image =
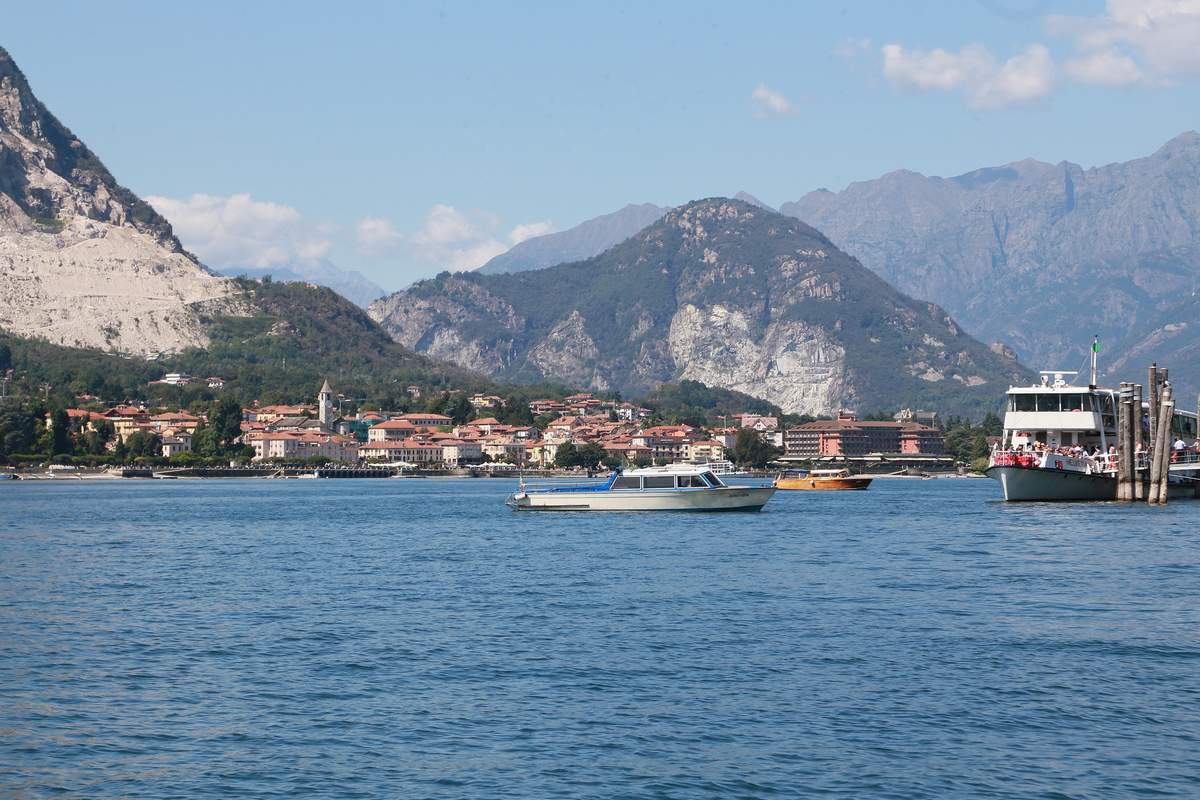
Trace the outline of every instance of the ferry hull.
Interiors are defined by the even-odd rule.
[[[667,490],[661,492],[645,490],[586,492],[519,492],[510,498],[508,505],[517,510],[584,511],[759,511],[776,491],[771,487],[723,487],[723,488],[689,491]]]
[[[986,470],[984,474],[1000,483],[1006,501],[1040,501],[1044,502],[1063,501],[1116,501],[1117,481],[1112,475],[1088,474],[1064,470],[993,466]],[[1182,471],[1172,470],[1172,481],[1168,487],[1168,498],[1193,498],[1198,496],[1195,486],[1198,476],[1194,470]],[[1148,481],[1143,474],[1143,498]]]
[[[1060,470],[1006,467],[991,467],[985,471],[986,475],[1000,482],[1005,501],[1081,501],[1116,500],[1117,481],[1113,477]]]

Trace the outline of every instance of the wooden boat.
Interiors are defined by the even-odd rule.
[[[873,478],[852,475],[847,468],[837,469],[811,470],[806,473],[793,475],[782,474],[775,479],[774,485],[777,489],[784,490],[864,490],[868,488]]]

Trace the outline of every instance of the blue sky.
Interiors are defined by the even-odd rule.
[[[673,203],[745,190],[776,206],[818,187],[838,188],[900,167],[943,176],[1028,157],[1093,165],[1143,156],[1182,131],[1199,127],[1200,9],[1194,0],[1071,2],[1000,0],[937,2],[899,3],[501,3],[357,4],[354,11],[335,11],[328,3],[66,3],[47,21],[45,7],[30,3],[6,7],[3,44],[20,64],[40,98],[99,154],[121,182],[155,202],[175,224],[185,244],[214,266],[274,266],[299,258],[326,258],[392,289],[442,269],[472,267],[524,236],[567,227],[630,202]]]

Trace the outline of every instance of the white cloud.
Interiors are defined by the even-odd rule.
[[[920,90],[949,90],[962,88],[971,83],[977,83],[987,74],[995,70],[994,60],[986,48],[979,45],[968,45],[956,54],[940,48],[930,51],[906,50],[899,44],[887,44],[882,47],[884,77],[894,84]]]
[[[1020,54],[1009,59],[998,69],[977,86],[968,87],[969,101],[974,108],[993,109],[1040,100],[1048,96],[1054,90],[1056,69],[1048,49],[1042,44],[1033,44]]]
[[[404,239],[403,235],[387,219],[372,217],[367,217],[358,221],[355,227],[356,246],[360,253],[370,256],[381,256],[394,252]]]
[[[255,201],[248,193],[225,196],[194,194],[183,200],[159,196],[146,197],[147,201],[170,221],[183,245],[211,267],[222,269],[241,267],[264,268],[286,265],[295,261],[325,257],[332,244],[328,227],[309,223],[292,207],[267,201]]]
[[[846,61],[853,61],[870,53],[872,49],[872,43],[870,38],[862,38],[848,37],[835,46],[832,53],[839,58]]]
[[[411,240],[420,246],[434,248],[450,246],[478,238],[481,234],[479,221],[473,222],[464,214],[451,206],[439,203],[431,207],[421,228],[411,236]]]
[[[1104,15],[1088,17],[1050,16],[1046,22],[1050,33],[1071,37],[1082,56],[1076,68],[1077,81],[1105,85],[1131,85],[1132,66],[1139,78],[1160,84],[1200,75],[1200,0],[1109,0]]]
[[[894,85],[924,91],[963,91],[971,108],[996,109],[1041,99],[1049,95],[1053,88],[1055,79],[1055,66],[1046,47],[1039,44],[1031,45],[1023,52],[999,65],[987,47],[976,44],[967,45],[955,53],[939,48],[930,51],[908,50],[897,44],[887,44],[882,47],[884,77]]]
[[[1048,35],[1068,39],[1076,53],[1063,61],[1061,71],[1044,44],[1034,44],[999,66],[989,51],[981,45],[969,45],[956,52],[944,50],[908,50],[896,43],[882,47],[884,76],[895,85],[920,90],[961,90],[972,108],[996,109],[1049,97],[1058,84],[1059,71],[1072,83],[1110,87],[1161,86],[1200,76],[1200,0],[1108,0],[1104,13],[1091,16],[1048,15],[1044,20]]]
[[[459,271],[476,269],[518,242],[551,232],[555,227],[548,220],[517,224],[506,236],[500,232],[501,222],[497,215],[484,211],[465,212],[447,204],[437,203],[427,211],[421,224],[416,230],[406,233],[399,230],[387,219],[372,217],[363,218],[356,224],[356,243],[358,251],[364,255],[379,257],[403,252],[407,256],[438,268]]]
[[[796,113],[796,109],[784,95],[767,87],[764,83],[760,83],[752,92],[751,97],[754,108],[754,116],[761,118],[776,116],[787,116]]]
[[[1073,81],[1082,83],[1114,87],[1130,86],[1139,82],[1144,78],[1141,71],[1134,60],[1112,48],[1106,48],[1067,61],[1064,66],[1067,73]]]
[[[553,232],[554,226],[552,222],[548,221],[540,221],[536,222],[519,224],[512,229],[509,234],[509,239],[512,244],[517,244],[528,239],[544,235]]]

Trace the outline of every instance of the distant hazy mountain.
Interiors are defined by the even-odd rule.
[[[843,406],[868,410],[909,405],[976,414],[996,407],[1010,382],[1030,377],[1017,362],[969,337],[940,307],[902,295],[806,224],[741,201],[717,198],[682,205],[625,241],[590,259],[517,274],[444,273],[372,304],[368,312],[401,343],[420,352],[507,379],[526,381],[553,379],[580,386],[637,395],[670,381],[688,379],[756,396],[792,412],[830,413]]]
[[[388,293],[358,271],[342,270],[326,258],[297,261],[285,267],[260,269],[227,268],[219,270],[221,274],[232,277],[243,276],[259,279],[270,274],[273,280],[286,281],[305,281],[330,288],[364,309],[372,302]]]
[[[904,292],[941,304],[973,334],[1013,345],[1026,363],[1042,368],[1074,369],[1084,358],[1091,335],[1098,332],[1106,340],[1105,355],[1117,359],[1121,347],[1152,341],[1165,313],[1196,291],[1200,276],[1200,135],[1190,131],[1171,140],[1149,157],[1088,169],[1066,162],[1055,165],[1029,160],[975,171],[952,178],[930,177],[902,170],[834,192],[818,190],[780,209],[821,229],[840,246]]]
[[[206,270],[177,240],[169,223],[143,200],[119,184],[95,154],[66,127],[35,97],[25,78],[7,52],[0,47],[0,327],[18,335],[38,337],[59,344],[95,347],[144,354],[206,344],[209,338],[203,322],[210,315],[248,312],[237,285]]]
[[[742,201],[759,207],[768,210],[775,211],[777,210],[763,202],[754,196],[744,191],[740,191],[734,195],[734,199]]]
[[[485,274],[511,273],[543,268],[566,262],[576,261],[592,257],[625,240],[662,217],[667,209],[650,204],[634,205],[630,204],[615,212],[594,218],[566,230],[532,238],[518,244],[484,264],[478,271]]]

